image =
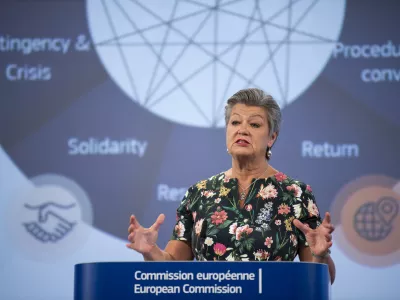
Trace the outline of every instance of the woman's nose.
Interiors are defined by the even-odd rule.
[[[238,134],[244,135],[248,135],[248,133],[247,126],[245,125],[241,125],[241,126],[238,131]]]

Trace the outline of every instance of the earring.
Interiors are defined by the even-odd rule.
[[[270,149],[272,148],[268,147],[267,146],[266,157],[268,161],[270,159],[272,155],[272,151]]]
[[[227,148],[226,150],[229,155],[229,149]]]

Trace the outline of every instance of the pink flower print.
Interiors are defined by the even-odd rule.
[[[308,204],[307,209],[311,217],[312,216],[317,216],[319,215],[319,211],[316,205],[313,200],[309,199],[308,200]]]
[[[200,220],[196,222],[195,227],[195,231],[196,235],[199,235],[201,231],[203,225],[204,219],[200,219]]]
[[[232,234],[236,234],[237,227],[237,223],[236,222],[232,224],[231,224],[229,228],[229,233]]]
[[[175,231],[177,236],[179,237],[183,237],[185,230],[184,224],[181,222],[179,222],[175,227]]]
[[[287,178],[287,177],[284,173],[280,172],[276,174],[275,173],[275,177],[279,183],[280,182],[281,182]]]
[[[217,198],[216,200],[215,198],[215,203],[219,204],[221,200],[221,198]]]
[[[275,225],[279,226],[280,224],[281,226],[281,220],[275,220]]]
[[[281,204],[278,208],[278,214],[284,214],[286,215],[290,213],[290,208],[289,206],[285,204]]]
[[[243,235],[248,235],[252,233],[253,231],[253,229],[248,226],[250,225],[245,225],[237,228],[235,234],[236,232],[236,240],[240,240],[241,239]]]
[[[294,184],[293,184],[289,186],[288,185],[286,189],[291,192],[292,192],[295,197],[298,198],[302,195],[302,191],[300,187],[298,185]]]
[[[201,194],[201,195],[206,197],[207,198],[213,197],[216,193],[214,191],[210,190],[206,191],[202,191]]]
[[[258,191],[257,197],[260,197],[265,200],[266,199],[276,198],[278,194],[278,193],[274,186],[270,183],[265,188],[262,184],[260,189],[259,193]]]
[[[312,189],[310,185],[306,185],[306,189],[308,192],[312,192]]]
[[[270,253],[264,250],[258,250],[257,252],[253,253],[255,257],[256,260],[260,261],[264,261],[269,259],[270,255]]]
[[[226,211],[222,210],[220,211],[215,211],[213,215],[211,217],[211,223],[216,224],[214,225],[219,225],[226,221],[227,219],[227,215]]]
[[[298,243],[297,237],[293,234],[291,234],[290,239],[290,240],[293,244],[294,247],[296,247]]]
[[[251,211],[252,210],[252,206],[253,205],[249,204],[245,206],[245,208],[247,211]]]
[[[271,248],[272,243],[273,245],[273,241],[272,237],[267,237],[265,240],[264,245],[268,247],[269,248]]]
[[[216,255],[221,256],[225,254],[227,248],[226,247],[226,246],[220,243],[216,243],[213,248]]]

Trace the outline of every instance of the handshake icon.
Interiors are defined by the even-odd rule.
[[[37,221],[27,222],[23,223],[23,225],[27,231],[35,238],[41,242],[46,243],[50,242],[54,243],[64,238],[67,234],[71,232],[76,224],[76,222],[71,222],[66,219],[62,216],[63,212],[72,208],[77,204],[62,205],[52,202],[47,202],[38,206],[34,206],[27,204],[24,205],[26,209],[33,210],[37,210]]]

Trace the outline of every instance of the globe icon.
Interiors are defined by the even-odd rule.
[[[393,219],[397,216],[399,208],[397,202],[393,199],[388,198],[384,198],[376,202],[368,202],[364,204],[359,208],[354,216],[353,222],[354,228],[359,235],[363,238],[369,241],[379,241],[383,240],[391,233],[392,229],[392,224]]]

